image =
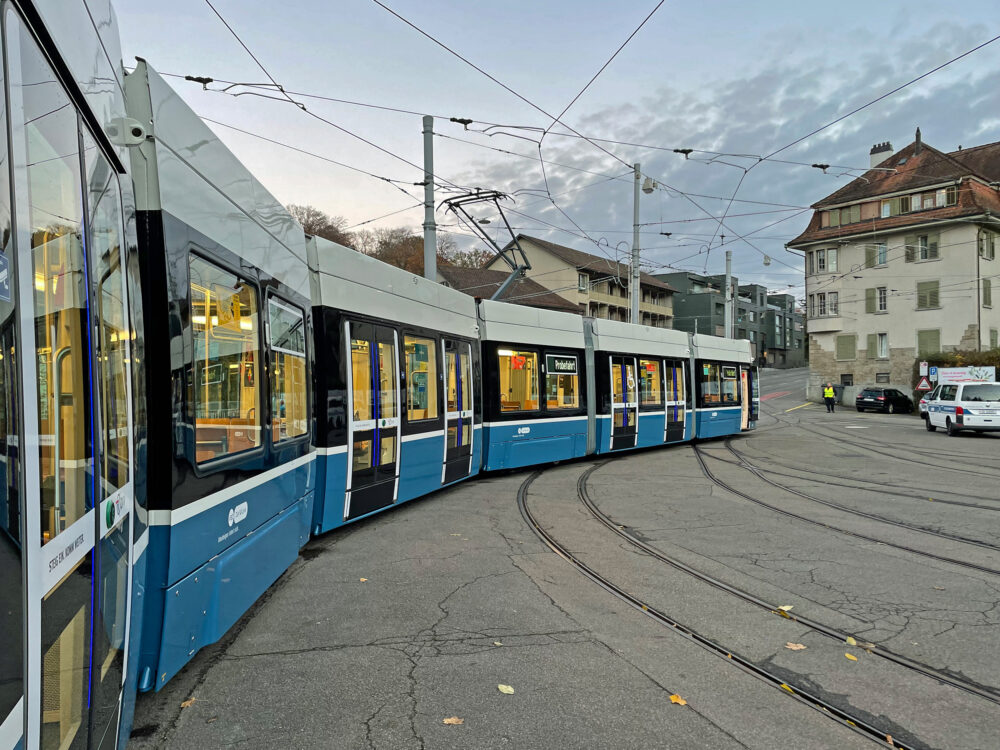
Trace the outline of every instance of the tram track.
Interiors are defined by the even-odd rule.
[[[776,488],[810,501],[814,502],[848,513],[909,530],[918,533],[926,534],[956,542],[980,547],[995,552],[1000,552],[1000,545],[993,544],[945,532],[936,531],[864,511],[821,498],[777,482],[765,476],[766,473],[747,461],[732,447],[731,438],[727,438],[724,442],[725,447],[738,461],[733,464],[748,471],[765,483]],[[723,460],[717,456],[706,454],[715,460]],[[1000,508],[990,508],[987,510],[1000,510]]]
[[[564,546],[538,522],[528,505],[527,497],[530,486],[544,472],[536,471],[530,474],[519,487],[517,495],[518,506],[524,520],[536,536],[556,554],[601,588],[661,625],[670,628],[684,637],[762,681],[791,698],[821,713],[841,725],[884,747],[891,747],[903,750],[917,750],[922,746],[891,739],[891,733],[850,712],[839,707],[800,685],[789,684],[785,678],[758,665],[750,659],[739,654],[674,618],[609,580],[588,565]],[[578,490],[591,474],[607,462],[601,462],[584,471],[578,479]]]
[[[994,471],[982,471],[983,466],[969,466],[945,465],[900,455],[883,449],[871,443],[854,439],[839,433],[830,433],[807,424],[801,421],[793,422],[778,417],[779,420],[790,426],[799,428],[822,438],[836,440],[838,444],[851,446],[860,450],[886,457],[898,461],[918,465],[923,467],[992,479],[1000,479],[1000,467],[988,467]],[[906,448],[912,452],[930,456],[940,456],[935,452],[927,452]],[[981,460],[991,460],[991,457],[983,456]]]
[[[713,576],[698,570],[630,533],[622,526],[606,515],[591,498],[588,486],[589,476],[608,462],[596,465],[581,474],[577,482],[577,494],[582,503],[599,522],[634,546],[660,561],[774,615],[797,622],[824,636],[843,643],[847,641],[851,634],[812,619],[780,610],[778,606]],[[966,680],[956,678],[947,673],[872,643],[866,643],[865,648],[868,653],[942,683],[1000,705],[1000,691]]]
[[[934,494],[934,501],[987,510],[1000,510],[1000,505],[992,506],[947,499],[940,497],[944,495],[951,495],[957,497],[980,499],[973,496],[955,492],[951,490],[930,490],[925,486],[921,488],[907,487],[898,482],[888,482],[871,479],[859,479],[850,481],[881,489],[871,490],[909,498],[919,498],[916,494],[899,491],[900,486],[914,493],[920,492],[921,497],[930,494]],[[768,463],[785,469],[838,480],[844,479],[841,474],[823,471],[813,466],[798,466],[785,461],[781,461],[769,456],[751,458],[755,461]],[[825,484],[855,489],[864,489],[866,488],[835,481],[824,481]],[[799,476],[761,468],[764,472],[800,479],[804,478]],[[752,440],[752,436],[747,436],[743,438],[749,445]],[[746,453],[739,453],[744,459],[749,458]]]
[[[1000,576],[1000,570],[959,559],[941,555],[913,547],[841,528],[773,505],[751,495],[718,478],[706,464],[705,457],[716,458],[704,452],[696,445],[691,445],[692,449],[703,474],[714,484],[752,503],[782,515],[845,535],[904,551],[912,554],[988,574]]]

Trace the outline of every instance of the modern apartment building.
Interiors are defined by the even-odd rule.
[[[526,277],[576,305],[582,314],[610,320],[628,321],[630,310],[629,283],[629,266],[599,255],[591,254],[519,233],[517,239],[531,266]],[[640,273],[640,323],[647,326],[670,328],[673,316],[673,288],[668,284],[646,273]],[[498,256],[485,265],[486,269],[501,270],[508,268]],[[514,243],[509,243],[503,250],[508,251]]]
[[[794,296],[788,295],[768,295],[766,287],[758,284],[740,284],[735,276],[730,278],[735,298],[735,313],[731,335],[735,338],[750,340],[754,360],[759,366],[780,367],[797,367],[805,364],[804,333],[802,315],[796,311]],[[720,336],[725,336],[725,275],[705,275],[688,272],[676,272],[655,275],[676,289],[674,296],[674,328],[694,333],[707,333]]]
[[[913,142],[895,154],[888,142],[872,148],[870,171],[813,205],[814,213],[807,229],[787,246],[804,252],[805,262],[810,368],[809,397],[819,398],[821,384],[830,381],[845,385],[845,402],[866,384],[889,384],[908,392],[912,387],[912,370],[915,359],[940,351],[989,349],[998,346],[1000,307],[993,306],[992,293],[1000,277],[1000,261],[996,261],[1000,216],[1000,142],[944,153],[922,142],[919,129]]]

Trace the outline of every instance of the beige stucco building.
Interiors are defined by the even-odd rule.
[[[814,205],[815,212],[807,229],[787,246],[804,251],[810,364],[809,397],[819,399],[821,385],[828,381],[845,386],[844,401],[850,405],[858,390],[867,385],[886,384],[910,393],[914,361],[939,351],[996,349],[1000,327],[1000,299],[993,305],[993,294],[1000,281],[1000,261],[995,258],[1000,245],[1000,142],[945,154],[921,142],[919,130],[915,141],[895,154],[887,142],[872,149],[873,169]]]
[[[628,321],[630,308],[629,287],[629,267],[604,257],[587,253],[554,243],[521,234],[516,238],[531,266],[525,276],[576,305],[583,315],[612,320]],[[670,328],[673,315],[672,297],[674,290],[670,285],[645,273],[640,273],[640,323],[647,326]],[[495,258],[485,266],[491,269],[504,269],[507,265],[499,258]],[[510,252],[513,242],[504,247],[504,252]]]

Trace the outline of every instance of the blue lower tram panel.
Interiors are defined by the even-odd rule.
[[[696,438],[707,438],[738,434],[741,432],[742,406],[735,407],[703,408],[698,409],[696,413]]]
[[[401,503],[428,495],[448,485],[442,483],[442,470],[444,459],[444,437],[440,432],[428,437],[409,439],[402,443],[400,451],[400,475],[397,493],[394,504],[376,510],[369,514],[346,521],[344,509],[348,467],[346,449],[317,456],[317,481],[321,498],[314,507],[312,529],[314,535],[322,534],[343,525],[392,508]],[[476,424],[469,473],[452,484],[478,474],[481,463],[485,430]]]
[[[555,420],[533,420],[529,422],[495,423],[485,426],[483,441],[485,451],[484,470],[492,471],[560,461],[585,455],[587,440],[587,417]]]
[[[314,493],[310,492],[239,541],[195,570],[166,590],[163,607],[163,634],[160,647],[155,687],[159,688],[175,675],[199,649],[218,640],[282,574],[297,559],[300,547],[308,541],[313,509]],[[141,688],[154,687],[150,675],[142,675]]]

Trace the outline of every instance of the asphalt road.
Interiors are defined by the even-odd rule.
[[[860,748],[892,745],[831,716],[837,710],[908,748],[1000,748],[1000,453],[997,438],[927,433],[918,417],[825,410],[804,400],[805,370],[763,372],[764,411],[757,431],[729,441],[705,441],[694,448],[686,445],[478,479],[312,541],[295,564],[219,644],[204,650],[159,693],[140,696],[131,748],[380,748]],[[521,488],[535,520],[571,555],[642,604],[633,607],[596,584],[541,542],[517,508]],[[612,527],[602,524],[581,499],[581,485]],[[667,627],[648,616],[651,609],[667,614],[679,627]],[[738,666],[740,658],[767,679]],[[801,693],[826,703],[820,710]]]

